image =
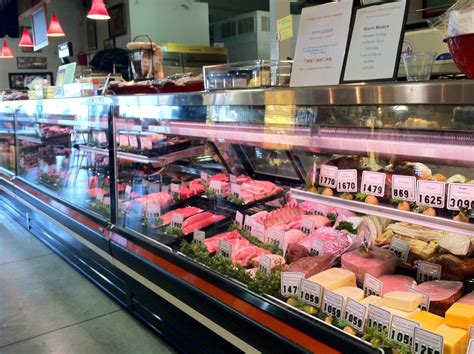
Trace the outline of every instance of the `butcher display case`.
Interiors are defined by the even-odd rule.
[[[108,244],[99,253],[118,271],[125,303],[130,311],[172,340],[182,351],[192,348],[169,328],[181,328],[178,318],[190,320],[187,335],[203,334],[198,341],[215,340],[213,349],[234,352],[419,352],[415,345],[430,337],[431,350],[465,353],[469,327],[459,318],[457,306],[473,306],[474,274],[474,84],[467,80],[451,82],[360,84],[325,87],[263,89],[165,95],[148,95],[35,101],[0,104],[0,119],[14,119],[16,131],[2,130],[0,147],[9,146],[9,157],[16,154],[16,189],[25,184],[95,221]]]

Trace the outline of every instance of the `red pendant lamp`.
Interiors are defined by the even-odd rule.
[[[4,40],[2,48],[0,52],[0,58],[7,59],[14,58],[14,55],[9,46],[7,42],[5,41]]]
[[[61,37],[65,36],[65,34],[63,30],[55,13],[53,11],[52,15],[47,34],[48,37]]]
[[[25,27],[24,26],[22,35],[18,45],[20,47],[34,47],[32,39],[27,27]]]
[[[93,0],[93,2],[90,10],[87,16],[87,18],[94,20],[109,20],[110,18],[106,7],[104,3],[104,0]]]

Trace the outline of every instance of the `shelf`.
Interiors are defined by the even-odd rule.
[[[30,142],[38,144],[42,144],[42,140],[38,138],[29,137],[25,136],[18,135],[15,137],[19,140],[27,141]]]
[[[474,224],[460,222],[449,219],[440,218],[413,212],[400,210],[388,206],[368,204],[360,201],[348,200],[336,197],[325,196],[305,191],[295,189],[291,189],[291,193],[294,198],[301,201],[308,201],[345,209],[355,212],[365,214],[372,215],[398,221],[410,223],[441,230],[471,236],[474,234]]]
[[[79,150],[87,152],[95,153],[99,155],[103,155],[108,156],[109,154],[109,153],[108,149],[93,147],[92,147],[85,145],[79,145]]]
[[[117,158],[124,160],[146,164],[150,164],[156,168],[163,167],[171,164],[176,161],[193,157],[204,153],[204,146],[196,146],[198,147],[193,147],[183,150],[156,157],[151,158],[146,156],[128,153],[122,152],[117,152]]]

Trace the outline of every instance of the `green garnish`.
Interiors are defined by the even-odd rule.
[[[233,194],[231,194],[227,197],[227,201],[240,205],[244,205],[245,204],[244,200]]]
[[[356,199],[359,200],[364,201],[366,199],[367,195],[368,194],[361,193],[357,193],[356,195]]]
[[[213,200],[217,199],[218,195],[215,191],[210,189],[207,186],[205,189],[204,195],[209,199]]]
[[[336,228],[338,230],[346,230],[353,234],[357,234],[357,229],[355,229],[353,224],[351,222],[345,221],[341,221]]]
[[[333,225],[334,225],[337,219],[338,214],[336,213],[328,213],[327,216],[327,217],[330,221],[332,226]]]
[[[184,235],[184,233],[181,228],[177,228],[170,225],[166,228],[165,233],[168,235],[173,235],[179,237],[185,236]]]

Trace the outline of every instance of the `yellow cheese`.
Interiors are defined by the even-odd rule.
[[[445,316],[445,323],[448,325],[459,328],[468,329],[470,325],[474,325],[474,305],[467,304],[463,303],[455,303],[446,311]]]
[[[413,311],[404,311],[395,309],[391,307],[385,306],[381,306],[381,308],[387,311],[388,311],[393,315],[399,316],[400,317],[409,319],[421,311],[419,308],[417,308]]]
[[[441,325],[432,330],[432,332],[443,336],[444,338],[444,354],[465,354],[467,349],[467,331],[459,328],[451,327],[445,324],[441,324]]]
[[[354,273],[345,269],[339,268],[331,268],[315,275],[314,275],[308,279],[321,285],[326,289],[331,290],[331,291],[344,286],[356,286],[356,278]]]
[[[423,299],[422,295],[418,293],[403,291],[393,291],[385,294],[384,297],[384,305],[395,309],[409,312],[415,310],[421,303]]]
[[[444,319],[443,317],[436,315],[426,311],[421,311],[409,318],[419,323],[421,328],[426,330],[431,331],[443,323]]]
[[[352,286],[343,286],[345,287],[341,287],[334,290],[334,293],[336,293],[343,296],[344,298],[344,302],[346,302],[347,298],[351,298],[357,301],[361,301],[364,297],[364,293],[362,289]]]
[[[383,298],[375,295],[370,295],[359,302],[367,307],[370,304],[381,307],[383,304]]]

